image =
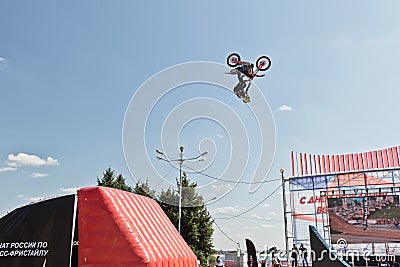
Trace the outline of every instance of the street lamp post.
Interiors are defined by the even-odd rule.
[[[182,146],[180,146],[180,150],[179,171],[179,199],[178,216],[178,231],[180,234],[181,230],[181,218],[182,200],[182,171],[183,157],[183,153],[184,147]]]
[[[163,160],[169,162],[178,162],[179,164],[179,193],[178,214],[178,231],[180,234],[181,230],[181,222],[182,202],[182,168],[183,162],[187,161],[196,160],[196,159],[203,160],[198,158],[204,156],[209,152],[204,152],[199,155],[196,157],[188,158],[184,158],[184,153],[183,155],[184,147],[182,146],[179,147],[180,152],[179,154],[179,158],[171,158],[169,157],[164,153],[160,150],[156,150],[157,153],[163,156],[164,157],[161,157],[157,156],[156,158],[160,160]]]

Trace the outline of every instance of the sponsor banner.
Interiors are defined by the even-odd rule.
[[[308,225],[314,225],[326,241],[330,244],[335,244],[338,240],[346,239],[353,248],[378,247],[380,252],[384,248],[380,245],[386,244],[386,250],[400,255],[400,205],[399,201],[400,191],[400,169],[394,170],[383,170],[324,175],[301,177],[294,177],[289,179],[290,197],[290,203],[293,227],[293,237],[296,242],[304,242],[309,240]]]
[[[316,214],[327,213],[326,197],[322,196],[320,190],[315,191],[303,191],[293,192],[291,195],[292,202],[292,206],[296,214],[300,214],[307,215],[312,217]]]
[[[13,211],[0,219],[0,266],[15,267],[43,267],[48,266],[69,267],[71,255],[75,207],[75,195],[68,195],[66,196],[46,200],[19,208]]]
[[[349,242],[354,243],[379,243],[400,242],[400,207],[398,195],[387,195],[385,196],[374,196],[334,198],[328,198],[328,205],[330,225],[330,230],[332,242],[335,242],[340,239],[345,239]]]

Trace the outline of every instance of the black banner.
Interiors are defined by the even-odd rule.
[[[47,267],[51,266],[64,267],[69,267],[71,255],[75,208],[75,195],[69,195],[47,200],[46,200],[19,208],[8,214],[0,219],[0,266],[15,267]]]
[[[247,263],[249,267],[257,267],[258,265],[256,251],[255,246],[251,240],[247,239],[245,239],[246,243],[247,252],[248,256],[248,260]]]

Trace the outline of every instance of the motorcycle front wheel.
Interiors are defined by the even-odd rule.
[[[271,61],[269,57],[266,56],[262,56],[258,58],[256,62],[256,67],[261,71],[265,71],[269,69],[271,65]]]

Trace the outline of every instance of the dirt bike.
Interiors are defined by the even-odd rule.
[[[245,75],[249,78],[248,82],[250,83],[256,77],[262,77],[265,75],[258,75],[258,71],[265,71],[269,69],[271,65],[271,60],[266,56],[262,56],[257,59],[256,64],[256,68],[254,71],[254,66],[252,63],[241,61],[240,55],[236,53],[231,53],[227,59],[227,64],[231,67],[235,67],[227,74],[235,74],[239,75],[240,81],[244,81],[240,77],[241,75]],[[236,95],[243,100],[244,103],[250,103],[250,97],[247,92],[243,92],[243,86],[242,90],[236,91],[235,92]]]
[[[269,69],[271,65],[271,61],[269,57],[265,56],[260,56],[256,61],[256,65],[255,63],[256,68],[257,69],[253,70],[253,64],[252,64],[248,62],[241,61],[241,59],[240,55],[236,53],[231,53],[227,58],[227,62],[228,66],[236,68],[229,73],[234,74],[238,71],[239,71],[245,75],[251,80],[252,80],[256,77],[261,77],[265,76],[256,74],[260,71],[265,71]]]

